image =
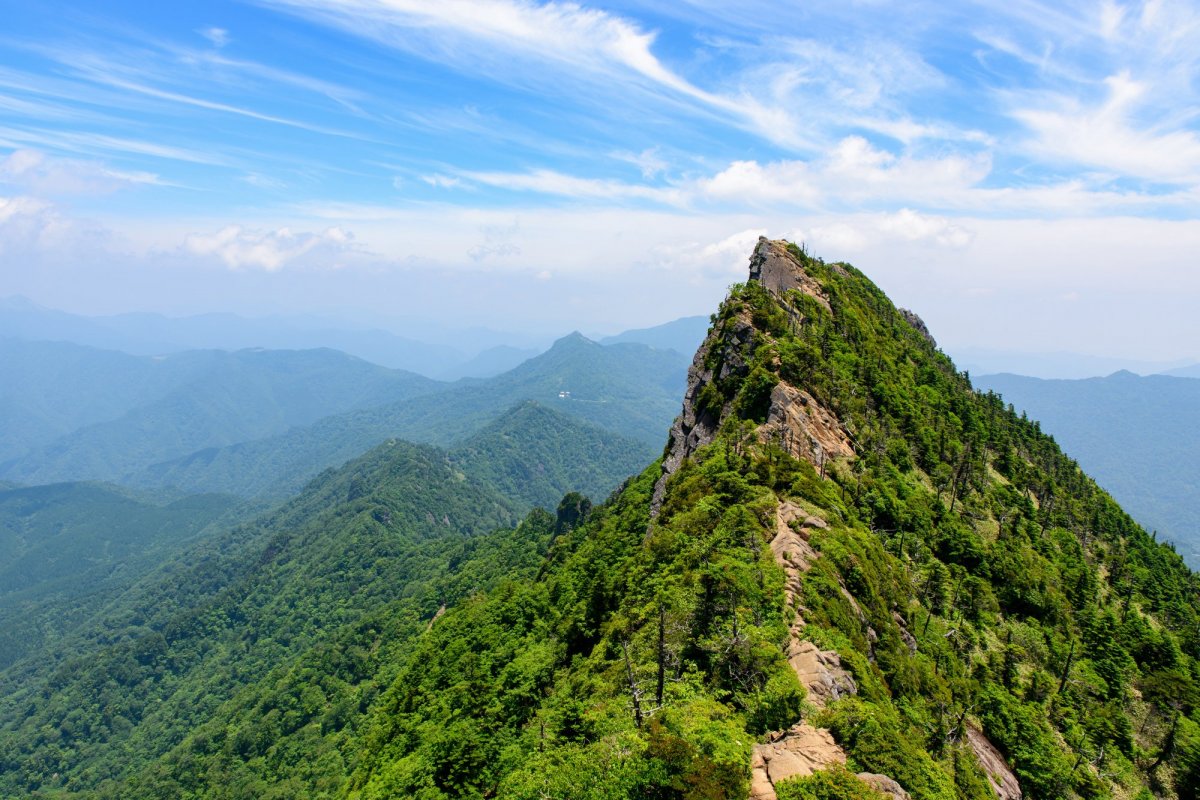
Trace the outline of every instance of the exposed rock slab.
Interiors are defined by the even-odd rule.
[[[785,292],[793,289],[798,290],[814,298],[829,311],[830,307],[828,297],[818,282],[806,273],[801,263],[789,252],[787,242],[769,240],[765,237],[760,237],[750,260],[749,280],[758,282],[771,293],[782,299]]]
[[[794,457],[808,461],[820,470],[831,458],[854,458],[854,449],[848,432],[834,413],[822,405],[808,392],[781,381],[772,389],[767,419],[757,432],[762,442],[774,441]]]
[[[779,504],[776,517],[776,533],[770,544],[774,560],[785,572],[785,594],[787,605],[795,610],[800,611],[801,575],[809,569],[818,556],[808,540],[807,530],[827,527],[825,521],[809,515],[801,508],[792,503],[785,501]]]
[[[911,326],[936,349],[937,345],[936,341],[931,334],[925,322],[914,312],[905,308],[898,308],[900,314],[910,326]]]
[[[896,781],[888,776],[880,774],[862,772],[857,774],[857,777],[873,789],[896,800],[911,800],[909,793]]]
[[[999,800],[1021,800],[1023,796],[1018,780],[999,751],[976,726],[970,725],[967,728],[967,740],[994,793]]]
[[[828,702],[857,693],[857,687],[851,675],[842,667],[840,658],[835,651],[822,651],[813,643],[803,639],[802,576],[819,556],[808,541],[811,530],[827,528],[827,522],[810,514],[794,503],[783,501],[777,506],[776,521],[776,533],[770,545],[775,560],[785,572],[785,595],[787,603],[795,615],[791,624],[787,655],[789,662],[808,694],[809,700],[819,707],[824,707]]]
[[[829,731],[806,724],[801,724],[779,734],[772,741],[754,746],[751,766],[752,770],[750,800],[777,800],[775,785],[781,780],[812,775],[816,771],[834,764],[845,764],[847,755],[834,740]]]
[[[823,651],[810,641],[799,641],[793,638],[789,644],[788,659],[799,680],[808,692],[808,698],[815,706],[822,707],[835,700],[856,694],[857,686],[853,678],[842,666],[839,655],[834,651]]]

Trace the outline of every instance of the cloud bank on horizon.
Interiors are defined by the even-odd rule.
[[[861,265],[899,301],[916,306],[949,345],[1070,349],[1164,359],[1197,356],[1199,283],[1193,264],[1200,238],[1200,7],[1186,0],[1119,2],[773,2],[583,3],[516,0],[265,0],[148,7],[134,2],[31,4],[0,0],[7,22],[0,49],[0,291],[82,311],[308,310],[469,316],[492,325],[616,329],[709,310],[728,283],[740,279],[749,247],[759,233],[804,240],[815,253]]]

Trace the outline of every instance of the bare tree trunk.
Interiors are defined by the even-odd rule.
[[[662,707],[665,686],[666,658],[666,645],[665,641],[666,619],[666,607],[660,603],[657,648],[657,670],[656,693],[656,706]]]
[[[634,677],[632,666],[628,650],[628,644],[625,639],[621,639],[621,644],[623,652],[625,665],[627,670],[627,675],[634,713],[636,726],[640,729],[643,724],[643,715],[640,702],[640,690]]]

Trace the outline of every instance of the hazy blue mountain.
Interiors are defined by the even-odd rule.
[[[950,349],[948,354],[954,358],[959,367],[972,375],[981,374],[1016,374],[1048,379],[1080,379],[1105,376],[1117,371],[1125,370],[1140,374],[1162,373],[1179,363],[1152,361],[1058,351],[1050,352],[1025,352],[966,347]]]
[[[237,493],[246,496],[291,494],[325,467],[336,466],[389,437],[448,446],[471,436],[512,406],[528,399],[643,444],[650,459],[661,450],[661,433],[674,419],[690,359],[670,350],[656,350],[636,343],[602,346],[576,333],[559,340],[546,352],[501,375],[482,381],[463,381],[443,391],[369,409],[332,416],[278,436],[202,451],[152,466],[132,479],[140,486],[174,486],[191,492],[214,491]]]
[[[201,349],[237,350],[258,347],[270,349],[304,349],[333,348],[392,369],[402,369],[437,378],[484,377],[514,367],[521,359],[509,350],[532,356],[547,337],[516,334],[480,328],[455,329],[436,321],[409,319],[387,320],[387,329],[374,324],[307,315],[249,318],[229,313],[212,313],[180,317],[151,313],[129,313],[107,316],[83,316],[41,307],[23,297],[0,298],[0,337],[73,343],[139,355],[155,355]]]
[[[333,350],[283,351],[195,351],[176,355],[139,358],[69,346],[16,343],[10,351],[20,353],[28,367],[20,384],[9,383],[1,396],[20,413],[5,417],[0,426],[8,453],[31,444],[41,445],[0,467],[2,476],[26,484],[81,480],[119,480],[146,467],[208,447],[218,447],[277,434],[339,412],[374,406],[438,389],[442,385],[412,373],[390,370]],[[88,422],[87,415],[102,418],[45,442],[52,424],[32,425],[29,421],[61,407],[53,421],[59,427]],[[61,356],[51,367],[37,372],[39,350]],[[43,441],[29,441],[30,430],[38,431]]]
[[[613,336],[603,338],[598,341],[603,344],[628,343],[638,343],[661,349],[671,349],[683,354],[692,355],[704,339],[710,324],[709,316],[694,316],[682,318],[656,326],[646,328],[629,330]]]
[[[238,502],[233,497],[216,495],[186,497],[169,502],[136,495],[113,486],[74,483],[0,490],[0,668],[64,634],[88,618],[102,604],[161,563],[179,553],[214,523],[233,520]]]
[[[442,380],[453,380],[461,378],[488,378],[513,369],[543,351],[535,348],[521,348],[504,345],[499,345],[483,351],[467,361],[454,365],[434,375]]]
[[[1165,371],[1160,374],[1177,377],[1200,378],[1200,364],[1194,364]]]
[[[0,383],[0,464],[25,454],[31,449],[85,426],[115,419],[133,408],[153,402],[204,374],[220,359],[220,354],[208,351],[149,358],[62,342],[45,342],[0,338],[0,373],[5,377]]]
[[[1014,406],[1040,422],[1042,427],[1144,526],[1173,541],[1194,568],[1200,564],[1200,379],[1155,375],[1141,376],[1119,371],[1106,377],[1077,380],[1049,380],[1013,375],[972,376],[977,388],[995,390]]]

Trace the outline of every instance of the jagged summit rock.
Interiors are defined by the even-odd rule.
[[[663,473],[655,488],[651,514],[658,515],[668,479],[694,451],[714,440],[724,420],[733,412],[733,397],[723,397],[720,387],[739,385],[748,377],[751,355],[771,337],[757,325],[750,312],[745,309],[729,315],[722,315],[710,330],[691,364],[682,410],[672,426],[663,462]],[[822,470],[829,459],[854,457],[850,436],[841,421],[806,390],[781,380],[772,385],[758,432],[760,440],[773,439],[792,455],[809,461]],[[750,258],[748,280],[761,285],[781,302],[788,314],[790,324],[797,327],[804,319],[803,311],[789,300],[790,291],[806,295],[832,314],[829,298],[819,282],[806,271],[807,256],[793,243],[761,237]]]
[[[818,281],[806,273],[803,263],[798,255],[803,253],[795,245],[783,240],[771,240],[761,236],[750,258],[748,279],[759,283],[777,297],[782,298],[788,290],[796,289],[813,297],[829,309],[829,301]]]

